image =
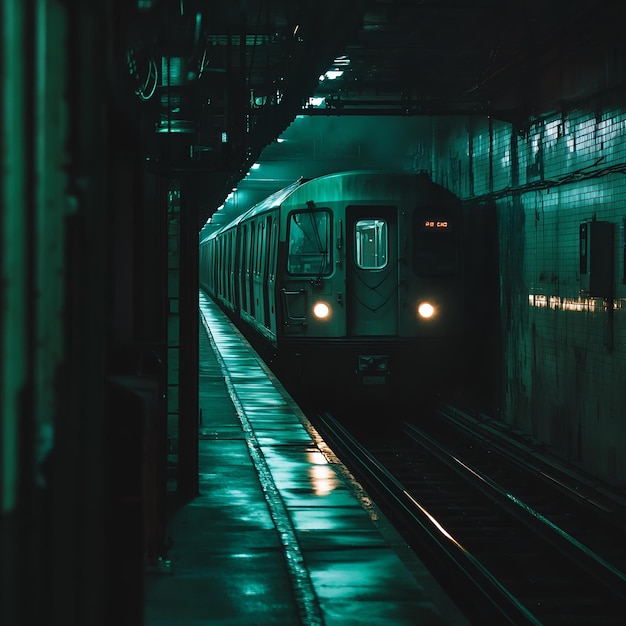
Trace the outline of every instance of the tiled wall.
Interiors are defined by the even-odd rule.
[[[626,203],[626,110],[612,109],[592,112],[577,110],[545,117],[519,132],[506,122],[485,118],[461,118],[438,120],[434,123],[435,151],[433,178],[465,199],[470,208],[494,204],[498,223],[498,262],[500,278],[500,316],[502,355],[500,408],[502,419],[530,434],[602,479],[621,484],[626,483],[626,292],[624,258]],[[581,293],[579,224],[593,218],[613,223],[614,300],[606,300]]]

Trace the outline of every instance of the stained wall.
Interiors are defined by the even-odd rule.
[[[512,427],[521,430],[603,480],[622,485],[626,479],[626,292],[625,254],[626,186],[626,110],[609,106],[599,109],[573,108],[539,116],[523,126],[485,117],[436,120],[433,127],[434,179],[461,196],[486,227],[483,212],[489,206],[497,223],[497,239],[490,263],[497,265],[498,330],[488,339],[499,342],[495,414]],[[584,275],[581,282],[581,224],[594,221],[611,223],[612,234],[599,244],[594,257],[597,261],[608,247],[610,279],[605,268],[600,268],[612,291],[607,296],[587,292]],[[477,289],[475,307],[482,307],[483,293]]]

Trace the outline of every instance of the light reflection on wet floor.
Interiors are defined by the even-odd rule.
[[[412,561],[411,571],[389,544],[389,529],[384,537],[338,468],[324,456],[303,424],[306,420],[291,398],[285,397],[257,356],[230,328],[230,321],[201,293],[200,308],[227,373],[221,371],[236,411],[219,410],[219,423],[212,423],[208,406],[205,412],[199,441],[201,494],[182,514],[183,550],[180,557],[198,595],[188,601],[189,591],[179,584],[170,585],[188,604],[189,621],[178,615],[175,623],[186,626],[201,624],[297,624],[302,623],[302,604],[315,604],[309,615],[309,624],[319,619],[325,626],[444,624],[464,625],[468,624],[417,560]],[[144,626],[161,626],[174,622],[158,621],[173,614],[164,600],[171,592],[165,584],[161,598],[155,598]],[[289,583],[301,597],[300,620],[294,616],[293,597],[285,582],[285,560],[301,560],[301,570],[291,568]],[[237,412],[244,432],[235,433],[232,422]],[[203,595],[207,611],[212,619],[200,621]],[[210,588],[202,591],[200,581],[210,575]],[[205,540],[203,548],[193,544],[201,535]],[[205,519],[185,518],[191,511]],[[214,402],[216,397],[209,395],[203,401]]]

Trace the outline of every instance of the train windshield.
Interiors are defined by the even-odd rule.
[[[288,249],[287,272],[293,274],[320,276],[331,274],[332,266],[330,256],[331,228],[331,216],[329,210],[316,208],[291,213],[288,222]]]
[[[414,271],[420,276],[442,276],[454,274],[457,270],[457,251],[456,236],[452,221],[445,216],[430,216],[416,215],[414,219],[413,256]]]

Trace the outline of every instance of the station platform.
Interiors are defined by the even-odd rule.
[[[144,586],[144,626],[194,626],[313,625],[338,626],[463,625],[470,624],[363,491],[317,433],[292,398],[217,305],[200,292],[199,403],[202,419],[199,429],[199,495],[168,518],[167,535],[173,542],[168,552],[169,572],[146,575]]]

